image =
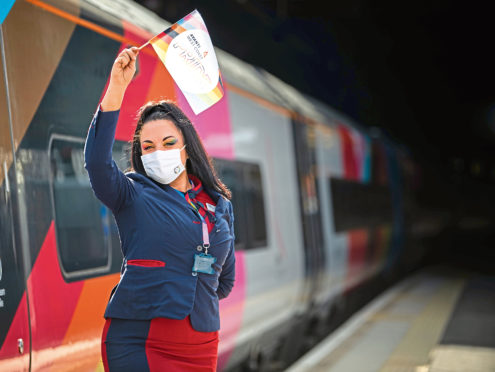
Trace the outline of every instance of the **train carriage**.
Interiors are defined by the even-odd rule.
[[[135,129],[137,109],[147,101],[165,98],[175,100],[193,121],[222,178],[233,193],[236,239],[236,281],[232,294],[220,302],[221,324],[219,352],[219,371],[243,366],[261,370],[263,361],[278,360],[278,367],[298,357],[294,350],[304,350],[307,335],[319,328],[352,290],[383,273],[406,267],[401,259],[408,249],[405,216],[414,201],[413,191],[405,187],[415,175],[410,157],[390,142],[374,137],[341,113],[301,93],[266,72],[219,50],[217,54],[226,89],[224,99],[196,117],[166,69],[150,47],[140,53],[136,74],[126,94],[117,127],[114,158],[123,171],[129,167],[129,142]],[[102,371],[100,344],[104,310],[112,287],[119,281],[122,260],[117,229],[110,211],[94,197],[83,162],[83,147],[89,124],[103,94],[114,58],[125,46],[142,44],[171,25],[151,12],[130,1],[60,0],[17,0],[1,25],[0,143],[0,370]],[[422,255],[416,252],[416,263]]]

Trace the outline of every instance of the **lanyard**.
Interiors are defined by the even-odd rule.
[[[210,246],[209,236],[208,231],[208,227],[206,222],[204,218],[199,212],[198,208],[194,205],[190,199],[186,198],[185,194],[178,190],[174,189],[180,195],[186,200],[191,207],[195,210],[201,221],[202,225],[203,245],[204,250],[205,248],[205,254],[208,254],[208,250]]]

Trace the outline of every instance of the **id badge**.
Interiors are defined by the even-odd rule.
[[[214,274],[215,270],[213,269],[212,264],[216,262],[216,257],[214,257],[208,254],[202,253],[198,254],[195,254],[193,269],[192,268],[193,273],[195,272],[199,272],[209,274]]]

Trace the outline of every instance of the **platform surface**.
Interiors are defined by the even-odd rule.
[[[424,270],[406,279],[375,299],[289,368],[287,372],[460,372],[495,372],[495,277],[445,268],[437,267]]]

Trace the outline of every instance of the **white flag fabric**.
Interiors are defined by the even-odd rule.
[[[217,60],[211,40],[205,24],[199,12],[195,10],[149,41],[159,57],[184,95],[195,114],[199,114],[220,100],[225,94]]]

